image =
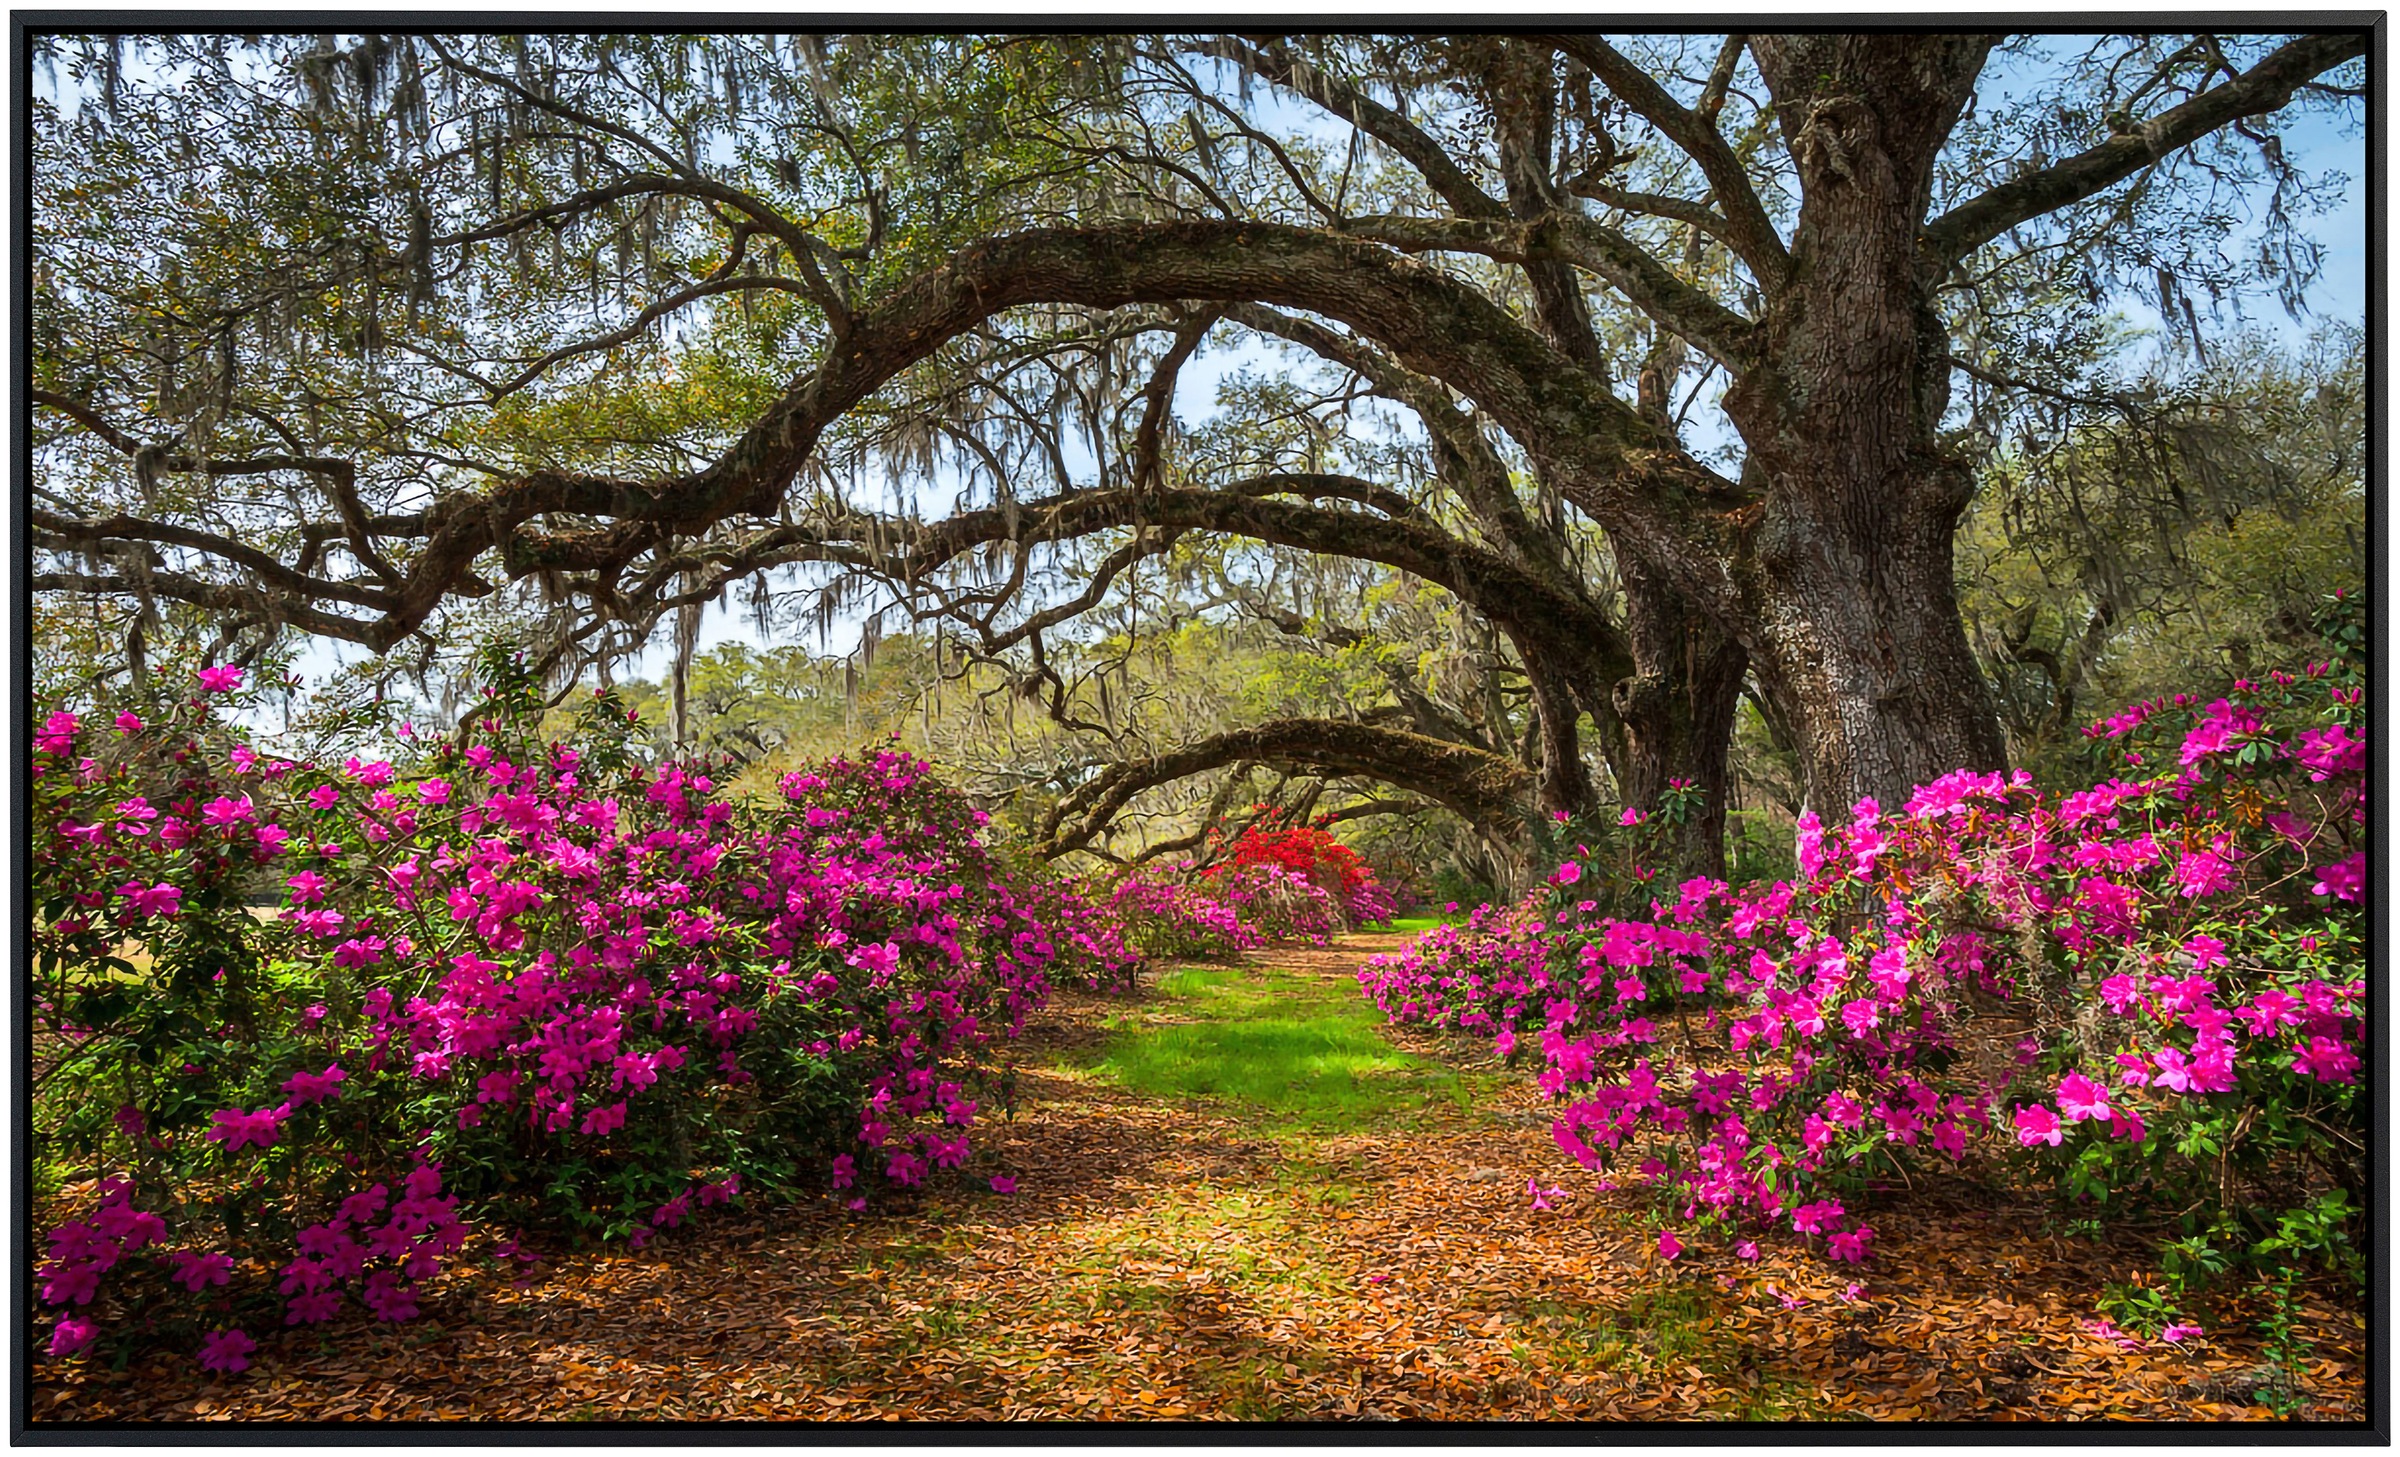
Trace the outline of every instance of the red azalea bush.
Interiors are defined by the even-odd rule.
[[[1313,911],[1300,910],[1301,903],[1312,901],[1285,883],[1287,878],[1306,882],[1324,893],[1344,925],[1357,926],[1390,920],[1396,912],[1394,895],[1380,884],[1364,858],[1321,826],[1286,824],[1276,811],[1263,809],[1259,820],[1243,830],[1228,846],[1226,856],[1205,874],[1228,900],[1271,901],[1264,913],[1306,926],[1314,923]],[[1320,934],[1306,929],[1293,933],[1308,939]]]
[[[1863,800],[1843,825],[1800,819],[1797,880],[1743,888],[1693,879],[1637,916],[1604,915],[1573,859],[1523,903],[1432,934],[1361,971],[1366,992],[1395,1019],[1458,1027],[1539,1048],[1560,1146],[1588,1167],[1652,1185],[1681,1216],[1737,1231],[1781,1224],[1850,1262],[1866,1258],[1874,1233],[1850,1206],[1877,1172],[1986,1152],[2036,1172],[2092,1211],[2181,1210],[2169,1267],[2204,1274],[2236,1261],[2348,1260],[2365,1182],[2363,907],[2366,795],[2360,632],[2350,603],[2336,604],[2329,661],[2235,686],[2224,698],[2143,704],[2093,727],[2099,783],[2059,795],[1998,774],[1955,773],[1920,789],[1895,813]]]
[[[701,1204],[877,1177],[905,1185],[966,1160],[986,1048],[1017,1031],[1061,963],[1095,977],[1130,963],[1105,926],[1061,888],[1007,873],[979,838],[984,817],[906,753],[888,751],[787,777],[776,803],[737,803],[698,765],[647,766],[634,757],[612,704],[595,704],[577,748],[532,740],[529,685],[512,683],[468,739],[391,762],[293,763],[259,753],[216,719],[209,701],[241,680],[228,668],[203,671],[200,696],[152,717],[48,714],[35,738],[31,778],[36,1167],[73,1212],[51,1230],[37,1277],[59,1355],[91,1343],[103,1319],[121,1337],[213,1327],[202,1361],[238,1371],[251,1344],[236,1322],[319,1323],[358,1300],[384,1321],[413,1316],[419,1286],[459,1257],[470,1222],[571,1228],[639,1243]]]

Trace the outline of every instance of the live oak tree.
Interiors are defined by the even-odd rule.
[[[1589,807],[1583,723],[1628,803],[1690,778],[1712,804],[1688,857],[1713,857],[1735,704],[1748,682],[1795,744],[1809,802],[1830,810],[2006,754],[1999,717],[1959,619],[1952,542],[1982,465],[1950,409],[1961,344],[1988,336],[1995,301],[2077,269],[2096,296],[2133,281],[2196,331],[2190,287],[2304,286],[2314,264],[2286,201],[2308,196],[2272,128],[2295,105],[2358,109],[2364,27],[2294,35],[2094,37],[2008,106],[1972,114],[2002,38],[1970,35],[1021,37],[601,36],[39,37],[35,142],[36,589],[186,605],[229,622],[430,653],[457,601],[533,589],[552,607],[543,647],[562,670],[618,657],[673,618],[688,660],[698,605],[795,566],[874,578],[984,654],[1014,653],[1038,695],[1043,640],[1185,534],[1225,534],[1378,563],[1444,587],[1503,632],[1530,688],[1539,762],[1513,791],[1529,810]],[[1428,471],[1411,483],[1290,460],[1204,459],[1187,450],[1172,396],[1193,357],[1270,338],[1310,354],[1415,421]],[[1395,728],[1317,735],[1329,771],[1387,777],[1481,807],[1496,766],[1453,775]],[[2217,248],[2244,220],[2205,198],[2273,184],[2269,261],[2229,275]],[[1083,537],[1113,542],[1088,589],[1042,592],[1037,556]],[[1721,412],[1723,441],[1697,440],[1693,410]]]

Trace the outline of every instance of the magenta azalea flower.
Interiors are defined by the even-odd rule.
[[[2322,1082],[2333,1083],[2352,1083],[2361,1062],[2354,1052],[2337,1040],[2322,1036],[2311,1036],[2306,1047],[2295,1053],[2292,1060],[2294,1070]]]
[[[133,914],[142,917],[172,917],[179,913],[183,891],[173,885],[161,882],[146,888],[130,881],[117,889]]]
[[[1670,1231],[1662,1231],[1659,1236],[1657,1246],[1659,1254],[1665,1259],[1671,1261],[1676,1260],[1683,1251],[1684,1247],[1681,1241]]]
[[[606,1136],[624,1125],[627,1115],[627,1103],[621,1100],[613,1105],[593,1109],[582,1122],[581,1131],[592,1136]]]
[[[238,666],[227,665],[200,669],[198,673],[198,684],[203,692],[218,693],[230,692],[239,688],[244,680],[244,670]]]
[[[1869,1246],[1874,1233],[1871,1227],[1862,1225],[1856,1231],[1832,1233],[1828,1238],[1828,1250],[1833,1259],[1849,1263],[1862,1263],[1867,1256]]]
[[[2302,1000],[2279,990],[2271,989],[2258,994],[2249,1005],[2237,1010],[2236,1014],[2247,1026],[2252,1036],[2261,1037],[2276,1035],[2278,1028],[2299,1025]]]
[[[224,1286],[229,1284],[234,1267],[231,1257],[222,1253],[208,1252],[204,1253],[177,1251],[167,1257],[178,1266],[172,1277],[194,1293],[202,1292],[208,1286]]]
[[[2070,1073],[2056,1087],[2059,1107],[2069,1122],[2111,1117],[2112,1113],[2105,1087],[2080,1073]],[[2019,1129],[2025,1126],[2020,1116]]]
[[[2359,772],[2364,768],[2366,747],[2364,742],[2351,737],[2346,726],[2338,723],[2324,729],[2304,731],[2300,736],[2296,757],[2309,771],[2312,781],[2322,781],[2333,775]]]
[[[69,1317],[61,1320],[54,1329],[49,1349],[53,1356],[62,1357],[74,1354],[92,1342],[98,1334],[97,1323],[78,1317]]]
[[[297,1072],[283,1084],[282,1090],[292,1096],[294,1102],[304,1106],[340,1096],[340,1083],[346,1080],[347,1074],[336,1064],[331,1064],[321,1073]]]
[[[256,1342],[239,1329],[216,1331],[202,1342],[198,1362],[204,1369],[232,1374],[249,1368],[248,1354],[256,1349]]]
[[[2021,1144],[2030,1147],[2043,1142],[2056,1147],[2063,1142],[2063,1133],[2057,1114],[2046,1105],[2035,1104],[2018,1109],[2014,1116],[2014,1124]]]
[[[2179,894],[2186,899],[2198,899],[2225,894],[2236,887],[2232,863],[2219,855],[2197,851],[2185,855],[2175,869],[2175,879]]]
[[[2311,888],[2314,895],[2328,895],[2345,902],[2356,902],[2361,898],[2365,876],[2365,854],[2359,851],[2338,863],[2317,868],[2320,878]]]
[[[214,1125],[204,1138],[221,1143],[228,1154],[252,1143],[262,1148],[275,1144],[280,1130],[281,1116],[276,1110],[245,1111],[238,1109],[224,1109],[211,1114]]]
[[[1003,1175],[996,1175],[991,1178],[990,1186],[994,1192],[1005,1195],[1014,1194],[1017,1190],[1017,1182],[1014,1177]]]
[[[246,794],[237,800],[229,796],[219,796],[203,808],[203,821],[209,825],[221,827],[254,820],[256,816],[256,808],[250,796]]]
[[[2209,707],[2200,724],[2187,735],[2181,750],[2181,763],[2188,767],[2206,756],[2222,752],[2233,746],[2236,740],[2257,732],[2260,721],[2257,711],[2246,707],[2237,708],[2221,697]]]

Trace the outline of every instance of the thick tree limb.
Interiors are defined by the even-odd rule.
[[[1311,821],[1320,828],[1355,819],[1388,814],[1415,815],[1433,812],[1441,807],[1429,801],[1374,798],[1319,812]]]
[[[305,575],[264,552],[228,537],[168,523],[149,521],[124,515],[92,519],[68,518],[36,507],[28,510],[28,520],[37,529],[36,547],[63,552],[138,541],[178,547],[241,565],[278,590],[278,594],[303,601],[323,600],[370,608],[387,607],[393,600],[390,593],[361,583],[336,581]]]
[[[1942,215],[1926,228],[1922,244],[1931,267],[1941,269],[2010,228],[2103,191],[2232,121],[2279,110],[2309,80],[2365,53],[2369,37],[2364,32],[2306,35],[2275,50],[2246,72],[2100,144],[2050,166],[1995,187]]]
[[[1566,593],[1499,553],[1441,532],[1423,519],[1394,519],[1269,499],[1268,490],[1308,491],[1323,479],[1340,488],[1345,480],[1289,474],[1257,478],[1232,489],[1089,492],[1018,505],[1013,514],[996,507],[967,512],[925,527],[906,552],[890,558],[890,570],[904,579],[923,577],[977,546],[996,540],[1058,540],[1133,525],[1229,533],[1318,553],[1381,562],[1446,588],[1523,640],[1564,631],[1586,642],[1594,656],[1632,662],[1619,629],[1592,605]]]
[[[1121,807],[1142,790],[1245,760],[1380,780],[1412,790],[1501,839],[1519,839],[1524,832],[1534,787],[1532,776],[1510,758],[1410,733],[1337,720],[1286,719],[1220,734],[1173,752],[1113,766],[1060,802],[1040,854],[1050,858],[1077,850],[1098,834]]]
[[[321,636],[342,637],[348,620],[312,606],[305,600],[270,594],[245,585],[209,581],[153,566],[134,574],[107,575],[85,572],[37,572],[29,575],[29,590],[37,592],[63,591],[144,599],[162,597],[232,616],[235,627],[249,623],[284,623]]]
[[[1563,261],[1596,274],[1643,312],[1731,368],[1747,363],[1755,325],[1682,279],[1623,232],[1572,214],[1560,213],[1529,223],[1385,216],[1352,219],[1343,231],[1408,252],[1441,251],[1473,252],[1505,262]]]

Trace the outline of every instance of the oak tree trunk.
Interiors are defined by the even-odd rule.
[[[1626,597],[1626,627],[1637,671],[1614,685],[1614,707],[1625,728],[1625,761],[1619,777],[1624,803],[1646,814],[1657,814],[1665,791],[1679,780],[1697,789],[1702,797],[1698,812],[1681,824],[1674,841],[1674,869],[1687,874],[1723,875],[1725,830],[1730,787],[1729,754],[1735,715],[1749,654],[1722,626],[1662,580],[1654,567],[1622,549],[1617,559]]]
[[[1862,796],[1895,808],[1913,786],[1957,768],[2003,768],[2006,746],[1985,682],[1969,650],[1957,604],[1952,555],[1954,528],[1974,488],[1970,468],[1941,447],[1937,433],[1949,399],[1949,343],[1933,302],[1940,273],[1921,246],[1935,156],[1971,93],[1989,43],[1976,37],[1822,36],[1758,38],[1757,52],[1800,176],[1803,202],[1793,236],[1789,276],[1762,318],[1757,363],[1730,388],[1725,405],[1749,447],[1749,467],[1768,487],[1739,572],[1754,670],[1797,734],[1812,809],[1843,814]]]

